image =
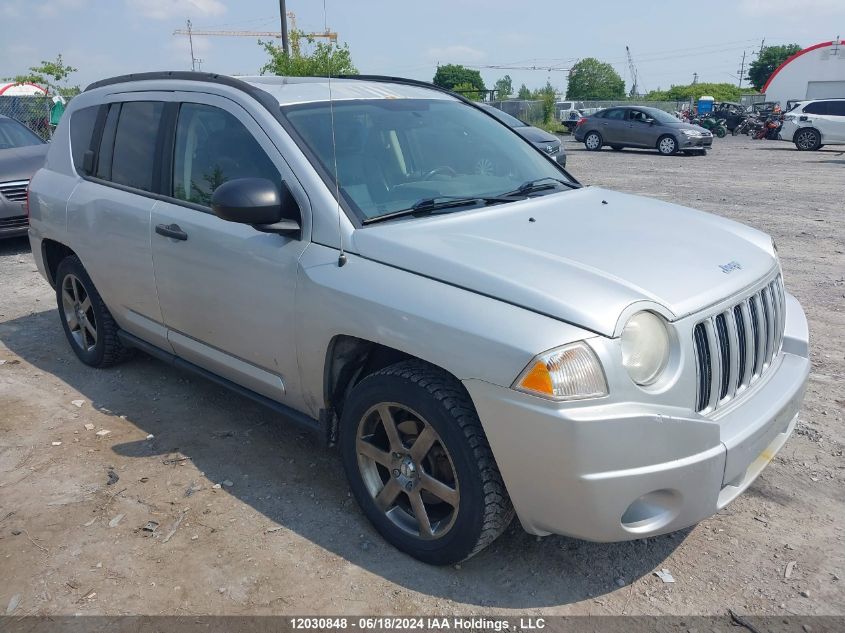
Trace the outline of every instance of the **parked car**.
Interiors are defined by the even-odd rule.
[[[43,164],[49,146],[39,136],[14,119],[0,115],[0,239],[25,235],[28,229],[28,220],[26,212],[26,192],[31,177]]]
[[[607,145],[617,151],[626,147],[655,148],[662,154],[671,155],[679,152],[704,154],[712,146],[713,134],[701,126],[684,122],[661,110],[649,107],[624,106],[605,109],[592,116],[582,119],[576,128],[574,135],[576,141],[583,142],[587,150],[596,151]]]
[[[448,564],[470,557],[492,542],[516,515],[531,534],[557,533],[597,541],[640,539],[688,527],[722,509],[749,486],[794,430],[809,371],[807,322],[799,302],[785,290],[776,248],[770,236],[727,219],[660,201],[577,184],[564,170],[485,113],[435,86],[410,80],[370,77],[339,79],[261,77],[237,79],[206,73],[168,72],[125,76],[97,82],[71,101],[30,189],[32,251],[39,270],[55,288],[60,323],[76,356],[87,365],[103,368],[128,359],[134,347],[233,389],[337,443],[351,491],[367,518],[391,544],[427,563]]]
[[[845,99],[820,99],[799,103],[783,117],[783,124],[780,131],[780,137],[784,140],[793,142],[799,150],[806,151],[816,150],[827,144],[834,144],[845,143]]]
[[[560,138],[544,130],[533,126],[499,109],[487,104],[479,104],[480,107],[491,114],[504,124],[510,127],[540,150],[556,160],[562,166],[566,166],[566,153],[561,143]]]

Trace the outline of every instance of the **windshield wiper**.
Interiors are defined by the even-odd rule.
[[[399,210],[394,212],[370,218],[363,221],[365,225],[407,216],[416,216],[429,215],[442,210],[452,208],[470,205],[485,205],[510,202],[514,201],[513,197],[497,196],[472,196],[468,197],[452,196],[437,196],[420,199],[408,208]]]
[[[506,196],[523,195],[548,189],[556,188],[559,183],[570,188],[577,188],[574,184],[558,178],[547,176],[524,182],[515,190],[501,195]]]

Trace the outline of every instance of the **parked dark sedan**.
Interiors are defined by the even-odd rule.
[[[596,151],[607,145],[616,150],[628,147],[657,149],[661,154],[670,155],[680,152],[704,154],[712,145],[713,139],[712,133],[702,127],[684,122],[661,110],[649,107],[630,106],[608,108],[581,120],[575,130],[575,140],[584,143],[587,150]]]
[[[566,163],[566,154],[559,138],[552,134],[541,129],[531,126],[523,121],[492,106],[485,104],[478,104],[483,108],[505,124],[514,129],[517,133],[540,149],[540,150],[554,158],[558,164],[565,167]]]
[[[16,120],[0,115],[0,239],[26,234],[28,229],[28,218],[24,207],[26,200],[26,193],[30,178],[43,165],[49,145],[33,132]]]

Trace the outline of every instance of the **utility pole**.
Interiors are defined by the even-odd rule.
[[[744,76],[744,72],[746,53],[747,52],[743,51],[741,66],[740,70],[738,72],[738,88],[741,89]]]
[[[693,73],[693,78],[692,85],[696,85],[698,82],[698,73],[696,72]]]
[[[758,54],[757,53],[758,58],[761,56],[765,47],[765,37],[764,37],[761,42],[760,48]]]
[[[192,37],[192,23],[190,19],[187,19],[186,23],[186,27],[187,33],[189,39],[191,60],[191,70],[194,71],[196,70],[197,61],[194,55],[194,51]]]
[[[285,0],[279,0],[280,11],[281,31],[282,47],[286,55],[290,55],[287,15],[285,3]]]

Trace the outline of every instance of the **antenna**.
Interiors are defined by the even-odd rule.
[[[329,98],[330,118],[332,142],[332,148],[335,177],[335,190],[336,208],[340,253],[338,259],[338,266],[342,267],[347,263],[347,259],[344,249],[342,230],[340,201],[339,186],[339,175],[337,161],[337,154],[335,132],[335,125],[332,94],[331,50],[329,50],[327,57],[327,74]],[[326,0],[323,0],[324,26],[325,30],[328,30],[327,23]]]

